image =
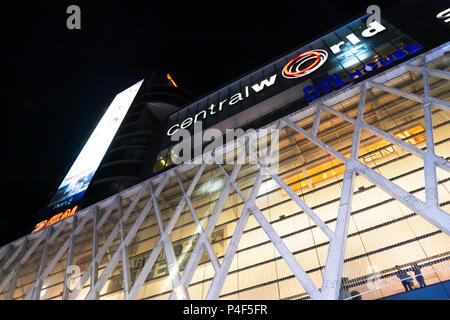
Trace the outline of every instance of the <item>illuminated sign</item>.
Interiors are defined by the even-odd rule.
[[[373,21],[373,22],[369,24],[369,28],[362,31],[361,35],[366,38],[371,37],[387,29],[377,21]],[[349,33],[346,37],[353,46],[361,42],[359,38],[353,33]],[[342,46],[346,45],[344,41],[340,41],[339,43],[334,45],[330,47],[331,51],[335,54],[341,52],[341,46]]]
[[[412,43],[404,47],[403,50],[397,50],[383,58],[379,58],[375,61],[368,63],[361,69],[356,69],[353,73],[344,73],[352,82],[365,76],[365,75],[373,72],[379,68],[390,64],[398,60],[405,58],[407,55],[412,54],[420,50],[420,46]],[[328,93],[334,88],[338,88],[346,84],[342,73],[336,73],[316,82],[313,86],[307,86],[303,89],[307,102],[311,101],[321,96],[321,93]]]
[[[180,123],[175,124],[168,129],[167,134],[168,136],[172,136],[180,129],[187,129],[196,122],[204,120],[207,116],[215,114],[224,110],[224,107],[229,107],[234,105],[250,97],[250,92],[258,93],[262,91],[266,88],[271,87],[276,82],[277,75],[275,74],[270,77],[250,86],[245,86],[243,92],[239,92],[219,102],[213,103],[205,110],[198,112],[195,116],[186,118]]]
[[[253,121],[263,122],[270,119],[263,118],[264,114],[279,112],[284,115],[294,108],[300,109],[306,107],[312,101],[346,85],[350,85],[391,66],[414,55],[422,49],[420,44],[383,19],[377,20],[370,19],[372,14],[368,14],[342,26],[304,46],[293,51],[209,94],[175,112],[169,116],[153,172],[158,172],[174,164],[171,158],[175,146],[179,143],[181,130],[186,130],[195,135],[194,128],[196,123],[202,122],[202,129],[215,128],[221,130],[252,126]]]
[[[349,82],[343,79],[343,75],[353,81],[361,78],[365,75],[390,64],[395,60],[399,60],[421,49],[411,39],[408,46],[402,45],[403,51],[399,49],[401,42],[389,42],[389,34],[399,39],[400,32],[387,22],[364,22],[369,14],[317,40],[295,53],[286,56],[252,73],[222,89],[182,109],[169,117],[168,125],[166,131],[166,143],[180,129],[191,129],[196,122],[201,121],[208,124],[217,123],[270,96],[274,95],[303,81],[304,85],[299,90],[304,90],[304,96],[307,102]],[[373,56],[380,57],[377,61],[366,63]],[[386,48],[393,48],[390,54],[386,54]],[[316,81],[324,75],[328,76],[324,80]],[[313,81],[312,87],[308,81]],[[402,41],[408,38],[403,37]]]
[[[36,232],[40,230],[58,222],[71,216],[75,213],[78,208],[78,206],[76,206],[71,209],[67,209],[67,210],[56,215],[47,220],[45,220],[39,223],[35,226],[35,228],[32,233]]]
[[[80,200],[88,187],[109,146],[113,139],[135,97],[143,82],[142,80],[119,94],[117,94],[100,121],[91,135],[53,197],[50,202],[48,210],[52,211]]]
[[[324,64],[328,57],[328,53],[324,50],[317,50],[304,53],[298,56],[289,62],[284,68],[282,73],[285,78],[290,79],[300,78],[309,74],[320,68]],[[311,64],[310,61],[314,61]]]

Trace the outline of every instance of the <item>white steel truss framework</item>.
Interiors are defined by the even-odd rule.
[[[446,234],[450,236],[450,215],[441,209],[438,202],[436,168],[450,172],[450,161],[435,154],[431,116],[433,107],[450,113],[450,103],[430,96],[428,75],[450,81],[450,72],[428,68],[425,64],[450,50],[450,43],[446,44],[349,88],[341,90],[314,103],[307,108],[284,117],[265,127],[279,129],[290,128],[345,164],[345,169],[335,229],[331,229],[286,183],[283,179],[266,164],[273,151],[273,140],[266,157],[261,157],[249,148],[248,141],[244,140],[239,147],[246,151],[250,158],[254,159],[260,167],[248,197],[235,182],[243,165],[237,164],[228,170],[215,159],[219,154],[211,156],[225,178],[224,186],[204,229],[192,202],[191,197],[207,165],[184,164],[79,212],[74,216],[14,242],[0,249],[0,292],[6,292],[5,299],[12,299],[19,271],[38,247],[42,246],[35,279],[25,295],[24,299],[40,299],[43,281],[66,254],[66,266],[72,265],[74,257],[74,242],[88,220],[92,220],[92,248],[90,264],[78,280],[78,285],[71,291],[64,280],[62,299],[77,299],[83,286],[90,280],[90,289],[84,299],[99,299],[100,293],[120,262],[124,299],[135,299],[162,251],[165,256],[172,288],[170,299],[190,299],[188,289],[196,269],[204,253],[209,257],[215,273],[205,299],[218,299],[228,274],[246,224],[250,215],[254,217],[311,299],[338,299],[345,254],[355,177],[358,173]],[[324,233],[329,240],[328,252],[321,287],[317,286],[255,203],[263,178],[268,176],[273,179]],[[367,90],[374,88],[423,104],[426,129],[426,149],[425,151],[363,121]],[[357,159],[362,129],[423,159],[425,178],[425,201],[421,200]],[[224,257],[219,261],[209,240],[232,189],[241,198],[244,204]],[[128,250],[139,229],[152,210],[156,218],[159,237],[137,278],[131,281]],[[348,158],[328,144],[321,141],[317,136],[319,124],[324,110],[354,125],[351,150]],[[182,272],[178,264],[171,239],[171,233],[186,205],[200,235]],[[182,195],[168,222],[164,225],[158,199],[170,178],[176,179]],[[424,85],[424,97],[385,85],[387,81],[408,71],[422,73]],[[332,107],[350,96],[359,94],[358,115],[354,118]],[[106,224],[116,207],[118,212],[118,221],[99,248],[99,232]],[[99,275],[99,265],[116,236],[120,239],[118,247]],[[49,249],[63,229],[70,226],[69,235],[54,254],[49,256]],[[138,212],[128,231],[125,225],[144,193],[150,194],[144,205]],[[314,114],[314,122],[310,132],[296,124],[300,119]],[[196,173],[185,189],[180,175],[184,172],[195,169]],[[123,213],[122,199],[134,199]],[[70,275],[66,272],[65,281]],[[100,209],[104,210],[100,217]]]

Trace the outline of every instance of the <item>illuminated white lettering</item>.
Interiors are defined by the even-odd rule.
[[[225,99],[225,100],[220,102],[219,105],[219,111],[222,111],[222,108],[223,104],[229,99]]]
[[[346,43],[343,41],[339,42],[338,44],[334,45],[331,48],[330,46],[331,51],[335,54],[339,53],[341,50],[341,48],[340,47]]]
[[[172,129],[180,127],[179,126],[179,124],[176,124],[174,125],[170,128],[169,129],[167,132],[168,137],[169,136],[171,136],[179,129],[177,129],[173,131],[172,130]]]
[[[360,42],[360,40],[357,36],[352,33],[346,36],[346,38],[354,45]]]
[[[210,108],[209,106],[210,114],[213,115],[217,112],[214,111],[215,105],[216,104],[211,104]]]
[[[198,112],[192,119],[191,117],[187,118],[180,124],[176,124],[169,128],[167,132],[167,136],[172,136],[176,133],[181,129],[185,129],[189,127],[193,124],[196,124],[207,118],[208,115],[213,115],[217,113],[217,111],[221,112],[228,101],[229,107],[243,100],[247,97],[249,97],[249,85],[244,88],[245,93],[240,92],[235,94],[229,98],[219,102],[218,106],[214,103],[204,110]],[[276,74],[268,78],[263,80],[259,83],[255,84],[251,87],[256,93],[260,92],[266,88],[272,86],[276,80],[277,76]]]
[[[233,95],[230,99],[229,105],[233,105],[237,103],[238,102],[243,100],[242,94],[240,93],[236,93],[238,94]]]
[[[437,14],[436,18],[441,19],[445,19],[444,22],[446,23],[450,23],[450,8],[447,9]]]
[[[362,36],[367,38],[375,35],[380,32],[385,30],[386,28],[378,22],[376,21],[374,21],[369,24],[370,28],[368,28],[362,32]]]
[[[205,110],[202,111],[196,114],[194,122],[195,124],[198,120],[198,116],[202,114],[203,114],[203,116],[202,120],[205,119],[207,114]]]
[[[185,129],[191,125],[192,125],[193,121],[193,119],[192,118],[188,118],[184,120],[181,124],[181,129]]]
[[[277,76],[276,74],[272,76],[271,76],[269,80],[267,79],[263,80],[260,84],[256,84],[252,86],[252,89],[257,93],[264,89],[266,86],[268,87],[272,86],[275,82]]]

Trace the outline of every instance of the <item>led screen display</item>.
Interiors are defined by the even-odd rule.
[[[68,205],[81,199],[89,185],[108,148],[121,124],[144,80],[142,80],[119,94],[117,94],[86,143],[56,192],[49,204],[49,208],[56,209],[63,206]]]

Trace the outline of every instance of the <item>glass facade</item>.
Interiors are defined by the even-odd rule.
[[[77,213],[73,216],[0,249],[0,299],[210,299],[301,299],[340,298],[377,299],[405,291],[396,266],[413,276],[412,264],[417,263],[427,285],[450,279],[450,240],[448,235],[450,207],[450,80],[450,44],[448,43],[353,86],[339,91],[270,125],[280,129],[278,143],[279,165],[275,172],[262,168],[263,164],[248,161],[244,164],[184,164]],[[327,284],[339,283],[332,295],[325,295]],[[332,267],[337,266],[342,273],[333,274]],[[338,230],[344,230],[344,236],[338,239]],[[339,259],[332,258],[340,250]]]

